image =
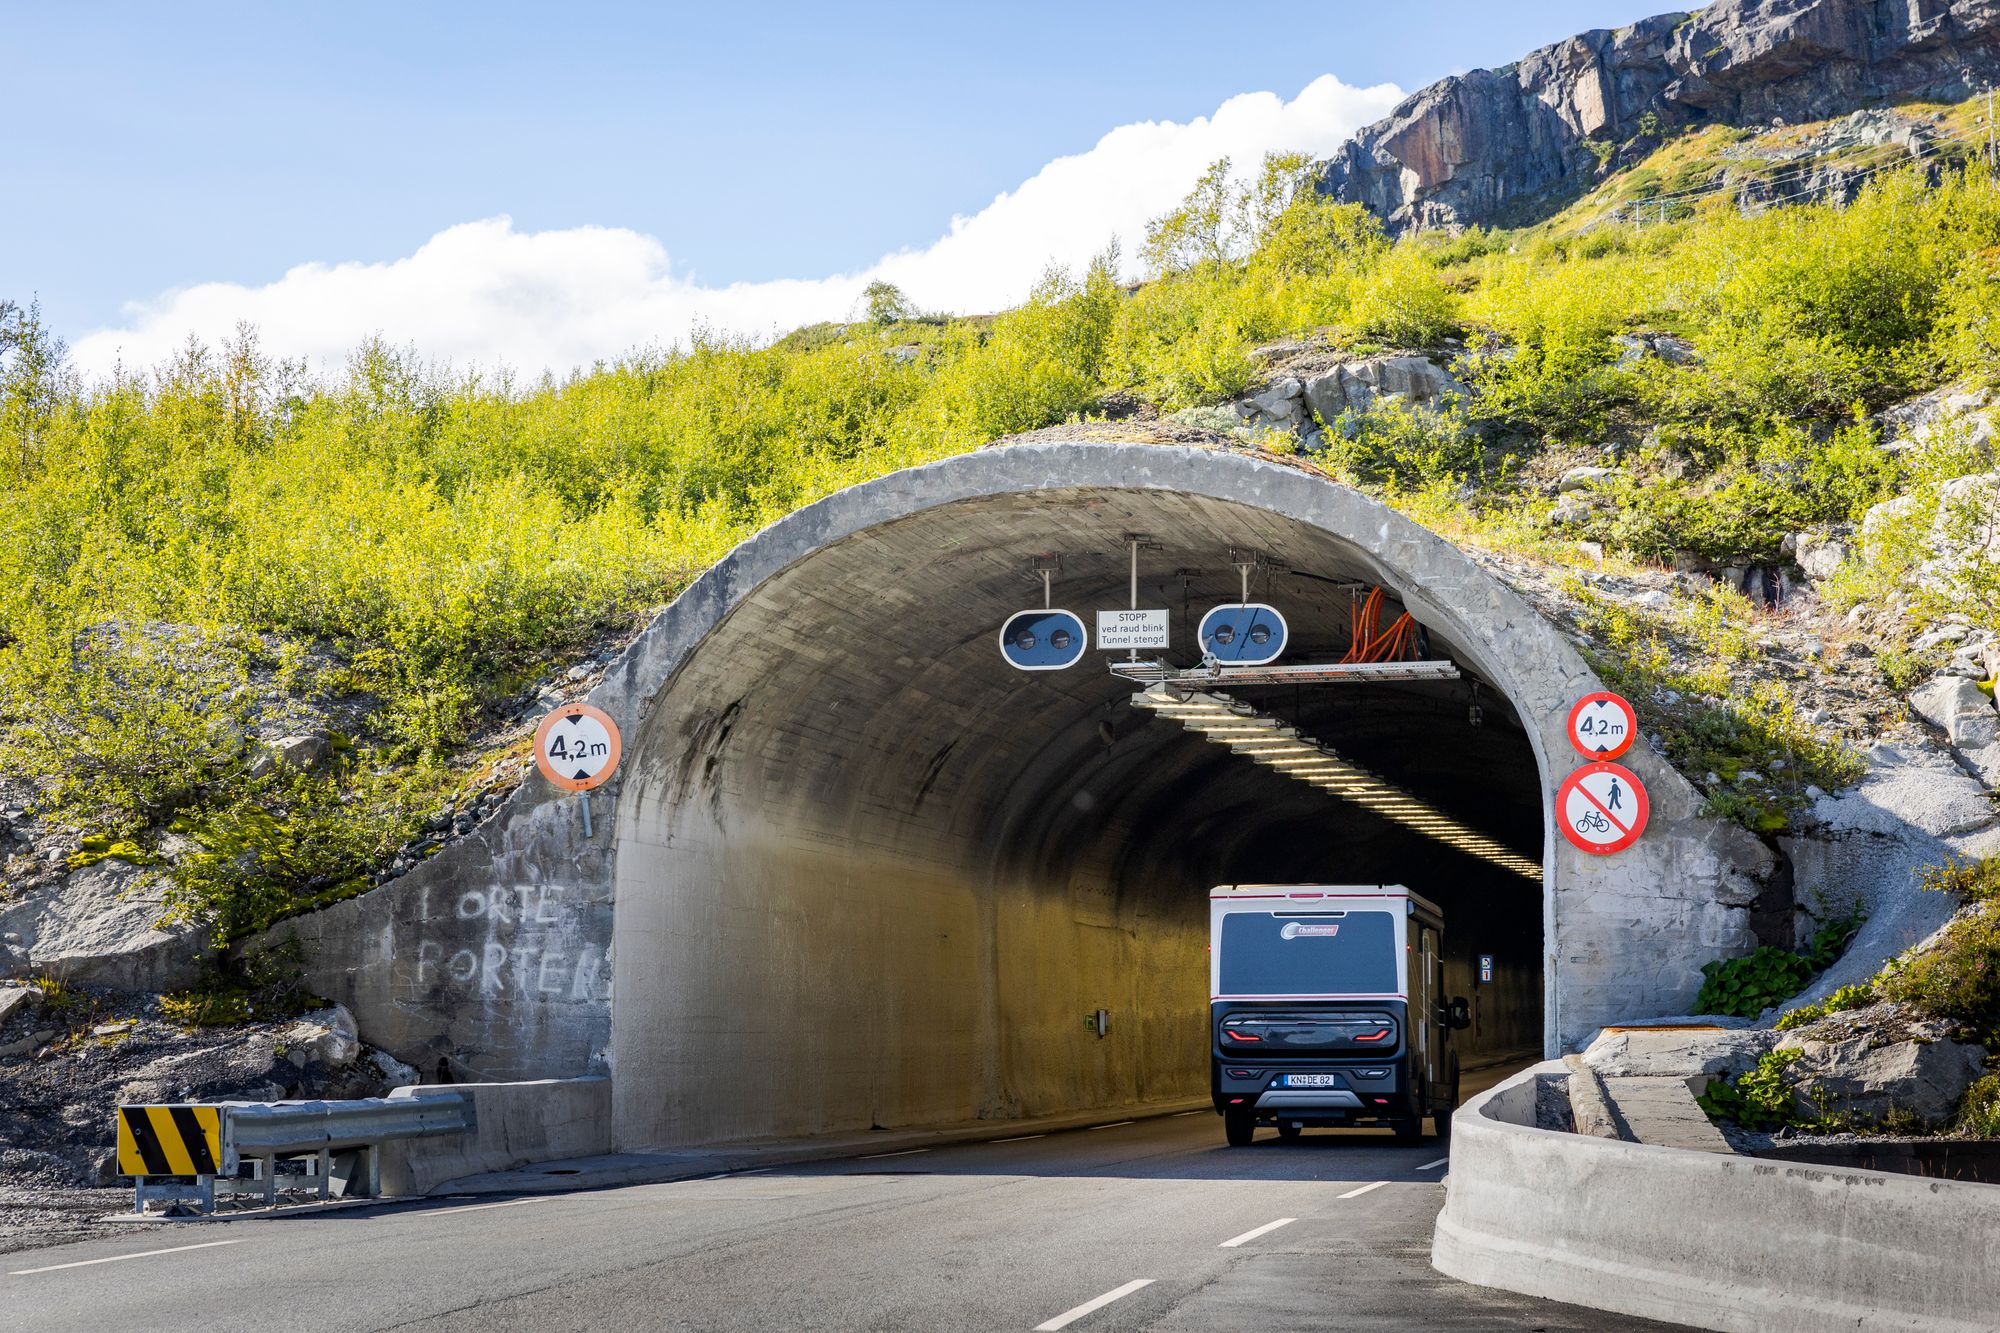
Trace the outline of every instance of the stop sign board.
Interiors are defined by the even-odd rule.
[[[1609,691],[1599,691],[1586,695],[1578,701],[1569,714],[1567,731],[1573,746],[1586,757],[1599,760],[1615,759],[1629,748],[1637,735],[1638,725],[1635,711],[1630,703],[1620,695]]]
[[[533,745],[535,761],[543,776],[560,789],[579,792],[588,791],[609,781],[621,755],[621,740],[617,726],[605,712],[590,705],[575,704],[560,707],[543,718],[536,731]]]
[[[1649,800],[1643,784],[1631,771],[1617,764],[1600,762],[1586,765],[1571,773],[1561,784],[1556,795],[1556,814],[1564,836],[1577,848],[1595,854],[1611,854],[1633,846],[1645,829],[1649,812]]]

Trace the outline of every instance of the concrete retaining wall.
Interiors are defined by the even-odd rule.
[[[611,1150],[611,1082],[605,1076],[509,1083],[434,1085],[397,1088],[390,1097],[470,1096],[475,1102],[477,1129],[459,1136],[391,1142],[383,1150],[382,1177],[384,1193],[399,1196],[424,1195],[453,1180],[485,1172],[505,1170],[531,1163],[602,1154]]]
[[[2000,1307],[2000,1187],[1661,1148],[1533,1128],[1536,1080],[1564,1075],[1560,1061],[1532,1068],[1462,1107],[1456,1117],[1446,1205],[1437,1222],[1432,1264],[1451,1277],[1541,1297],[1734,1333],[1816,1333],[1835,1328],[1888,1328],[1960,1333],[1993,1330]]]

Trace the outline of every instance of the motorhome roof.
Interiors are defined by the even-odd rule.
[[[1262,899],[1314,900],[1328,898],[1384,898],[1407,899],[1434,916],[1439,914],[1439,909],[1428,900],[1402,885],[1311,885],[1289,884],[1237,884],[1217,886],[1210,893],[1211,900]]]

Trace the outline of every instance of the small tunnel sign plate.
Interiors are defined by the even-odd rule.
[[[1099,650],[1110,651],[1136,649],[1164,649],[1169,647],[1169,612],[1165,609],[1128,609],[1124,610],[1098,610],[1097,615],[1096,643]]]

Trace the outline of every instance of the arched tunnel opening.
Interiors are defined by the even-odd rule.
[[[1138,602],[1171,610],[1171,663],[1195,663],[1195,625],[1210,606],[1239,600],[1241,552],[1259,552],[1250,598],[1280,607],[1292,626],[1285,662],[1337,661],[1348,650],[1357,589],[1409,596],[1362,544],[1250,503],[1165,490],[1097,486],[990,494],[917,509],[821,544],[748,591],[684,653],[629,747],[615,873],[619,917],[612,1049],[621,1143],[673,1144],[1027,1117],[1202,1095],[1207,1089],[1207,892],[1227,883],[1406,884],[1444,910],[1448,993],[1470,998],[1473,1026],[1459,1035],[1461,1062],[1543,1046],[1545,904],[1540,880],[1465,853],[1230,751],[1130,703],[1140,686],[1111,674],[1096,646],[1070,670],[1022,673],[1002,660],[996,634],[1009,613],[1043,603],[1037,553],[1060,553],[1053,603],[1082,615],[1128,604],[1128,534],[1146,533]],[[1461,679],[1232,687],[1230,691],[1538,865],[1543,864],[1543,782],[1534,745],[1511,701],[1444,624],[1426,624],[1430,656],[1459,662]],[[1491,981],[1478,979],[1477,956],[1492,956]],[[1102,1034],[1086,1018],[1109,1011]]]

